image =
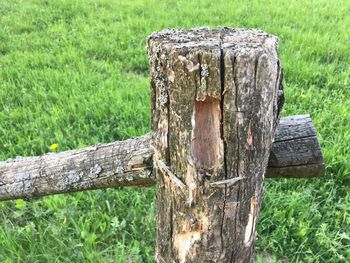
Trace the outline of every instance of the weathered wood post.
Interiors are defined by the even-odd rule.
[[[157,178],[157,231],[156,260],[161,263],[180,262],[252,262],[254,253],[255,229],[263,193],[263,181],[269,157],[269,153],[278,119],[281,94],[280,88],[282,79],[281,70],[277,52],[277,38],[261,31],[225,28],[213,29],[201,28],[190,30],[166,30],[150,35],[148,42],[148,49],[151,71],[151,91],[152,117],[151,124],[153,132],[154,162]]]

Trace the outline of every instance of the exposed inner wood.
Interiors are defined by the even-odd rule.
[[[194,114],[195,115],[193,124],[194,126],[194,134],[192,142],[191,147],[193,162],[194,166],[198,169],[211,169],[216,166],[220,165],[223,154],[222,140],[220,134],[221,113],[220,108],[220,102],[218,99],[207,96],[204,101],[195,101],[195,105]]]

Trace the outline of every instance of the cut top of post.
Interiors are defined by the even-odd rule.
[[[248,55],[256,52],[256,51],[268,53],[272,50],[276,50],[278,42],[278,38],[277,37],[256,29],[240,29],[223,27],[215,29],[210,29],[206,27],[188,30],[180,29],[166,29],[156,33],[151,34],[148,39],[149,43],[154,41],[162,45],[162,47],[169,51],[172,49],[181,49],[185,48],[192,49],[214,49],[218,48],[225,49],[229,49],[234,52],[234,56],[241,55]]]

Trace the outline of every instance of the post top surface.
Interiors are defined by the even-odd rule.
[[[250,52],[254,50],[259,50],[269,48],[276,48],[278,43],[278,37],[268,34],[263,31],[256,29],[233,28],[223,27],[212,29],[205,27],[200,28],[195,28],[187,30],[183,29],[167,29],[151,34],[148,39],[148,42],[156,42],[167,49],[187,48],[192,49],[230,49],[240,53]]]

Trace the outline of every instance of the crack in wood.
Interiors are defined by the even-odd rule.
[[[274,143],[285,142],[299,140],[299,139],[302,140],[300,139],[315,138],[313,139],[317,140],[317,136],[315,135],[309,135],[305,136],[295,137],[287,139],[274,140]]]
[[[228,175],[227,162],[227,143],[225,139],[224,128],[224,114],[225,92],[226,94],[225,85],[225,56],[224,51],[222,46],[223,40],[223,34],[220,30],[220,40],[219,44],[220,50],[220,84],[221,88],[220,92],[221,98],[220,104],[221,116],[220,128],[221,134],[221,139],[223,143],[224,153],[224,164],[223,162],[224,168],[224,178],[227,179]],[[225,212],[226,206],[227,190],[228,184],[230,184],[233,182],[228,182],[227,180],[215,181],[217,182],[210,183],[210,186],[215,187],[219,187],[224,186],[224,197],[222,211],[221,229],[220,231],[221,241],[221,245],[220,258],[222,257],[223,251],[225,246],[224,243],[223,229],[225,221]]]

